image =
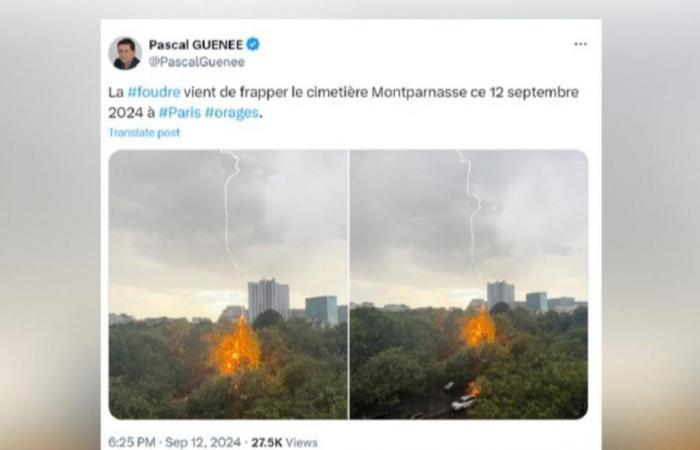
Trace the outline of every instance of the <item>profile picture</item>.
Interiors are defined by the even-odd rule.
[[[129,37],[119,37],[112,42],[109,51],[109,56],[115,68],[122,70],[130,70],[138,66],[140,62],[141,52],[141,47],[135,40]]]

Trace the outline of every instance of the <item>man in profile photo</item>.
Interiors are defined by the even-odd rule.
[[[132,69],[138,65],[140,61],[135,54],[135,42],[129,38],[123,38],[117,43],[118,57],[114,62],[114,66],[118,69],[123,70],[128,70]]]

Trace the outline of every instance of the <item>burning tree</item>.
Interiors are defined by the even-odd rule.
[[[472,381],[467,384],[466,390],[466,394],[469,396],[478,397],[481,393],[481,387],[476,381]]]
[[[486,308],[482,305],[478,314],[469,320],[463,330],[463,338],[471,348],[477,346],[483,342],[492,343],[495,341],[495,326],[491,317]]]
[[[222,337],[214,353],[214,358],[220,374],[223,375],[230,375],[235,373],[243,367],[258,367],[260,363],[260,349],[256,334],[248,325],[244,317],[240,316],[234,333],[225,335]]]

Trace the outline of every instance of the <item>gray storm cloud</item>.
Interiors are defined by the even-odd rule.
[[[516,297],[521,300],[528,291],[545,290],[552,296],[568,295],[587,299],[587,174],[585,157],[574,151],[463,151],[464,157],[472,160],[471,188],[482,200],[482,207],[474,219],[475,256],[484,278],[480,281],[471,262],[469,219],[477,200],[465,194],[466,168],[454,151],[352,151],[350,161],[350,270],[352,301],[403,302],[413,305],[464,306],[472,297],[484,296],[485,281],[503,279],[516,284]],[[117,153],[110,162],[110,309],[137,315],[215,315],[228,303],[245,303],[245,292],[231,293],[238,284],[223,242],[223,184],[233,169],[233,159],[217,151],[133,151]],[[272,276],[291,285],[292,307],[302,307],[305,295],[336,294],[341,302],[347,301],[347,153],[340,151],[237,151],[241,172],[229,183],[230,245],[240,266],[242,283]]]
[[[223,184],[233,169],[234,159],[217,151],[124,151],[114,155],[110,162],[110,259],[111,309],[116,312],[131,312],[137,315],[195,315],[215,315],[215,310],[231,300],[215,293],[229,291],[237,286],[235,274],[224,245]],[[333,294],[346,301],[347,282],[347,153],[339,151],[235,151],[240,158],[240,172],[229,184],[229,234],[230,246],[239,264],[243,283],[273,276],[290,286],[293,307],[300,307],[306,295]],[[246,300],[238,296],[238,304]]]
[[[471,263],[469,217],[478,202],[465,194],[466,168],[454,151],[363,151],[351,153],[351,288],[353,301],[404,302],[415,305],[426,304],[464,306],[468,295],[483,295],[486,280],[505,279],[516,285],[516,297],[523,299],[526,291],[546,290],[552,295],[569,295],[585,299],[587,279],[587,172],[585,156],[575,151],[463,151],[464,156],[472,161],[471,190],[482,198],[482,207],[474,219],[475,255],[484,278],[481,283]]]

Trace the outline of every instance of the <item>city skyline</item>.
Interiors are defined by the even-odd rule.
[[[359,306],[363,304],[373,304],[374,307],[381,308],[392,305],[401,305],[406,303],[397,300],[375,301],[371,299],[352,299],[350,305]],[[429,304],[421,304],[416,306],[416,308],[428,307],[429,308],[452,308],[456,307],[464,309],[469,306],[472,301],[477,300],[483,301],[486,307],[488,294],[486,298],[474,297],[466,299],[464,304],[451,305]],[[527,304],[527,297],[532,294],[544,294],[548,297],[548,292],[539,290],[541,291],[524,291],[520,297],[514,295],[513,300],[514,306],[521,306]],[[586,303],[589,301],[584,298],[578,298],[568,295],[558,295],[553,297],[549,296],[549,300],[557,300],[562,298],[569,299],[578,303]],[[489,308],[495,305],[498,302],[494,302]],[[512,307],[513,304],[506,302]],[[497,279],[493,282],[500,282]],[[509,280],[499,280],[508,282]]]
[[[110,161],[110,196],[109,217],[110,311],[128,314],[138,318],[166,316],[171,317],[208,317],[215,320],[227,305],[248,306],[247,283],[273,277],[290,286],[290,308],[303,307],[305,298],[320,295],[334,295],[347,304],[347,153],[343,151],[237,151],[240,172],[230,180],[228,190],[230,247],[240,270],[239,278],[224,245],[224,182],[235,171],[234,160],[228,155],[213,151],[124,151],[116,153]]]
[[[467,194],[468,165],[461,163],[460,155],[454,150],[437,151],[351,151],[350,177],[351,275],[351,302],[371,301],[379,304],[403,303],[413,307],[430,306],[463,307],[473,298],[487,298],[486,283],[504,279],[515,286],[515,299],[524,299],[527,292],[547,291],[551,297],[572,296],[587,302],[587,231],[587,161],[579,151],[462,151],[463,158],[471,162],[469,191],[481,199]],[[480,208],[473,217],[474,249],[475,262],[471,258],[470,215],[480,204]]]

